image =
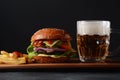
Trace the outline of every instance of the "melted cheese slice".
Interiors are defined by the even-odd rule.
[[[58,56],[52,55],[42,54],[37,55],[40,56],[49,57],[56,58],[65,57],[67,56]]]

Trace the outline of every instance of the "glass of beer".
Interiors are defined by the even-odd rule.
[[[87,21],[77,21],[77,45],[79,57],[81,62],[104,62],[104,61],[108,55],[109,54],[109,50],[107,49],[109,49],[110,39],[110,21],[106,21],[102,20],[104,21],[100,20],[101,21],[97,20],[87,20],[89,21],[85,20]]]

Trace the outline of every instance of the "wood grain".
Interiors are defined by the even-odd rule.
[[[0,69],[29,69],[44,68],[82,68],[93,69],[102,68],[100,69],[111,68],[119,68],[120,70],[120,63],[50,63],[52,64],[48,63],[50,64],[24,64],[18,65],[6,64],[2,64],[0,65]]]

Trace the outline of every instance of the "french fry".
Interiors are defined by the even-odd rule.
[[[27,55],[25,54],[23,54],[19,56],[15,56],[15,54],[6,52],[7,51],[1,51],[0,58],[0,64],[4,63],[7,64],[22,64],[26,63]]]
[[[1,53],[4,57],[6,57],[4,56],[9,57],[9,53],[5,51],[1,51]]]

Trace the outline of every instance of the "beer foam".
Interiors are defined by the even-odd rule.
[[[110,21],[77,21],[77,33],[81,35],[96,35],[94,34],[99,35],[110,35]]]

